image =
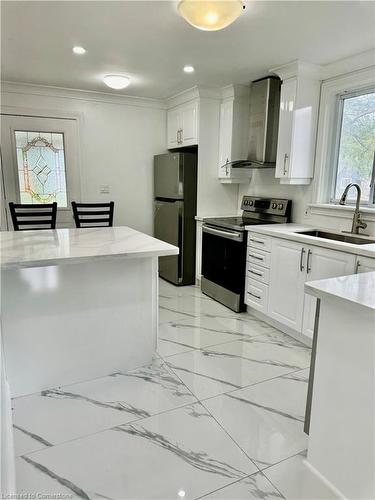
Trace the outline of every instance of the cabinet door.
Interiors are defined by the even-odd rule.
[[[358,256],[357,258],[356,265],[356,273],[362,273],[375,271],[375,259]]]
[[[181,109],[181,118],[182,140],[182,145],[186,146],[198,144],[198,103],[195,102],[184,106]]]
[[[220,124],[219,147],[219,178],[224,178],[229,177],[230,173],[230,169],[227,167],[225,165],[232,160],[231,154],[232,144],[232,136],[233,114],[233,101],[222,102],[220,109]]]
[[[180,128],[180,109],[173,109],[168,111],[167,116],[167,135],[168,149],[179,147],[178,140],[178,131]]]
[[[274,238],[272,242],[270,273],[269,300],[268,314],[276,320],[300,332],[302,324],[304,293],[303,290],[305,278],[304,262],[305,258],[304,249],[303,245],[291,241]]]
[[[284,81],[281,86],[280,109],[279,121],[278,140],[277,150],[276,169],[275,178],[284,178],[289,176],[290,168],[291,149],[292,145],[293,120],[297,86],[297,82],[296,78],[291,78]]]
[[[353,255],[328,249],[317,247],[310,247],[307,249],[306,266],[306,281],[311,281],[336,277],[353,274],[355,266],[355,256]],[[304,301],[304,309],[302,333],[311,339],[313,335],[315,316],[316,304],[316,299],[310,295],[305,294]]]

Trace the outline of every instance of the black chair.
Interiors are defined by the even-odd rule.
[[[25,230],[48,229],[55,229],[56,225],[57,207],[57,203],[55,202],[48,204],[16,204],[10,201],[9,206],[12,219],[13,225],[15,231]]]
[[[112,201],[108,203],[77,203],[73,201],[72,203],[72,207],[76,228],[89,227],[100,227],[113,226],[114,202]]]

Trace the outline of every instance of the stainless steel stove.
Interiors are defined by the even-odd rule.
[[[202,275],[201,286],[202,292],[217,300],[236,312],[245,311],[244,296],[246,260],[246,233],[245,226],[251,225],[285,223],[290,221],[292,200],[244,196],[241,207],[243,211],[242,217],[225,217],[204,219],[202,229]]]

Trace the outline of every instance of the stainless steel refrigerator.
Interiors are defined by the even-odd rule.
[[[197,155],[193,153],[170,153],[154,156],[154,237],[179,247],[180,251],[178,256],[159,257],[159,275],[166,280],[176,285],[189,285],[195,283],[195,252],[196,230],[195,224],[197,181]]]

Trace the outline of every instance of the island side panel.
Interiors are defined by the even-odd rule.
[[[150,362],[156,347],[157,339],[157,261],[156,257],[126,259],[117,257],[109,260],[96,259],[86,263],[34,268],[4,270],[2,282],[4,352],[8,379],[13,397],[39,391],[43,389],[82,381],[137,367]]]
[[[324,478],[347,498],[366,499],[375,498],[375,453],[373,445],[375,441],[374,427],[375,415],[375,379],[374,364],[375,342],[375,311],[357,304],[349,302],[338,297],[330,297],[322,295],[321,301],[318,342],[317,346],[308,453],[308,461],[318,473],[320,478]]]

